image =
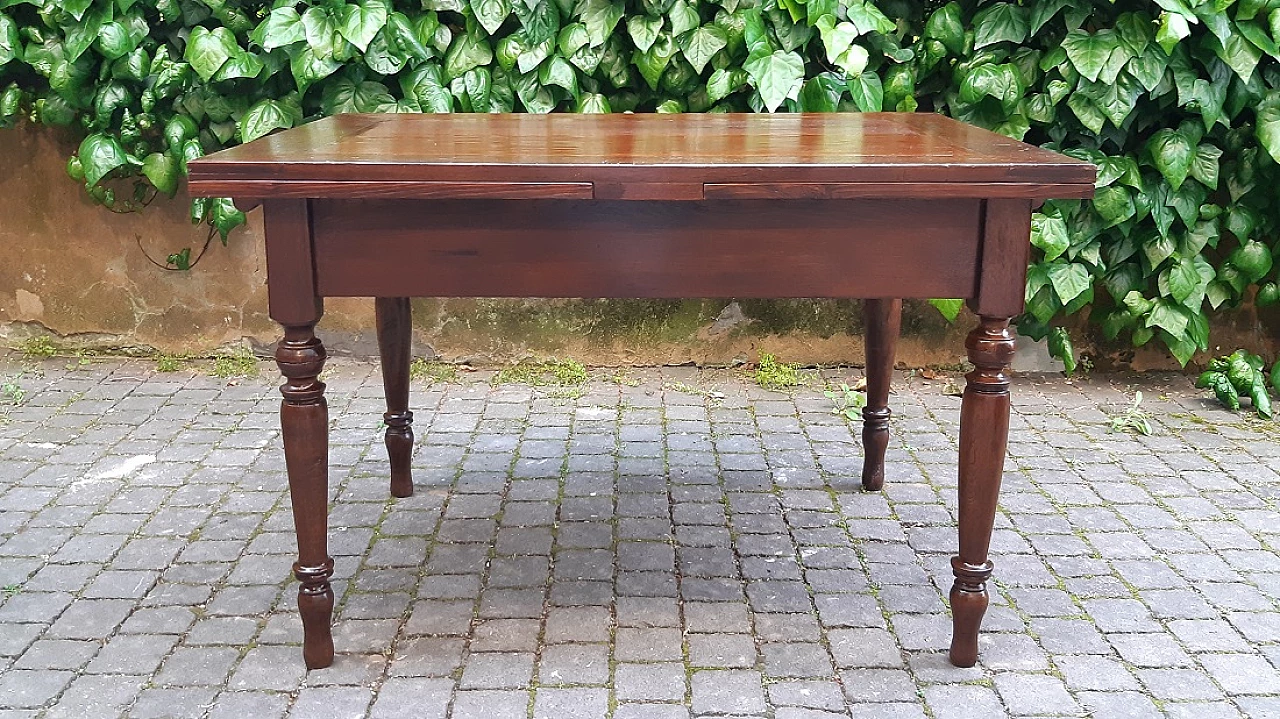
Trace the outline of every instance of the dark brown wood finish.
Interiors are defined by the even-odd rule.
[[[314,287],[307,201],[270,201],[264,203],[265,225],[269,240],[267,251],[268,273],[273,279],[269,288],[269,312],[284,329],[284,337],[276,347],[275,360],[285,380],[282,388],[281,427],[299,554],[292,568],[299,583],[298,603],[305,636],[303,655],[307,668],[329,667],[334,655],[331,626],[334,597],[329,581],[335,565],[327,550],[328,510],[328,415],[323,383],[318,379],[326,360],[325,348],[313,331],[323,312],[323,305]]]
[[[314,333],[325,296],[373,296],[376,301],[387,403],[386,423],[393,495],[410,494],[411,412],[408,406],[409,296],[620,297],[846,297],[867,299],[868,405],[864,411],[864,487],[882,487],[894,350],[903,297],[963,297],[982,319],[966,343],[973,365],[962,402],[959,471],[959,551],[954,561],[952,662],[972,666],[992,568],[988,555],[1009,425],[1008,365],[1015,347],[1008,320],[1022,310],[1031,208],[1045,199],[1091,196],[1095,170],[1091,165],[928,113],[789,115],[466,115],[354,115],[329,118],[191,162],[190,189],[199,196],[230,196],[264,204],[271,315],[285,330],[275,356],[284,377],[281,422],[299,546],[296,565],[306,664],[312,669],[331,663],[332,562],[327,553],[327,410],[320,375],[326,352]]]
[[[409,297],[380,297],[375,300],[377,330],[387,409],[383,419],[386,425],[385,442],[389,458],[391,479],[390,486],[392,496],[402,498],[412,496],[413,492],[410,463],[414,436],[412,429],[413,414],[409,409],[409,369],[411,358],[411,310]]]
[[[313,204],[318,291],[324,296],[566,297],[852,297],[863,296],[970,297],[975,291],[981,212],[980,201],[953,199],[927,201],[900,200],[652,202],[320,200]]]
[[[900,331],[901,317],[901,299],[866,299],[864,303],[864,313],[866,356],[867,403],[862,412],[863,418],[862,436],[864,448],[864,462],[862,476],[863,488],[869,491],[879,491],[884,485],[884,462],[888,441],[890,413],[888,402],[894,364],[896,342]]]

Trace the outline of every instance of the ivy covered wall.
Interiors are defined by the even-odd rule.
[[[936,111],[1093,161],[1102,168],[1094,201],[1048,202],[1034,222],[1027,314],[1018,322],[1021,333],[1048,338],[1058,355],[1071,359],[1071,335],[1163,346],[1181,363],[1209,344],[1210,324],[1221,311],[1251,301],[1264,310],[1279,299],[1276,268],[1280,140],[1280,0],[1062,0],[918,2],[899,0],[280,0],[0,0],[0,123],[12,125],[24,115],[38,123],[71,127],[85,138],[66,166],[95,200],[118,212],[141,208],[157,194],[176,194],[188,159],[323,115],[340,112],[637,112]],[[190,215],[224,240],[245,217],[227,200],[195,201]],[[164,257],[172,267],[187,267],[199,245]]]

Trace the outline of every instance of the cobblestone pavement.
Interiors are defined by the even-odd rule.
[[[0,717],[209,717],[669,719],[722,715],[784,719],[1047,716],[1218,718],[1280,716],[1280,433],[1201,401],[1184,376],[1017,379],[1012,438],[993,549],[997,580],[978,667],[962,671],[946,664],[948,557],[954,547],[957,400],[943,381],[901,377],[896,389],[887,487],[883,493],[860,492],[858,427],[834,413],[818,382],[790,394],[764,391],[725,371],[637,370],[621,383],[599,372],[582,393],[487,383],[479,372],[456,384],[414,384],[416,496],[390,500],[379,429],[382,389],[373,364],[330,361],[332,550],[337,562],[336,665],[305,674],[290,568],[294,544],[278,433],[274,374],[230,383],[193,372],[158,374],[138,360],[101,360],[83,367],[52,359],[18,379],[28,395],[0,426]],[[1108,433],[1108,418],[1127,408],[1137,387],[1155,430],[1151,437]],[[833,369],[826,377],[838,382],[857,372]],[[0,376],[22,370],[12,358]]]

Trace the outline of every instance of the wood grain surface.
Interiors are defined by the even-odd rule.
[[[1092,165],[931,113],[834,113],[828,114],[618,115],[343,115],[330,117],[190,162],[190,191],[197,196],[276,197],[422,197],[425,190],[414,183],[458,183],[460,197],[486,196],[478,184],[550,183],[558,186],[547,193],[579,191],[565,183],[590,183],[597,187],[596,199],[701,199],[700,185],[800,185],[779,190],[787,197],[874,196],[879,184],[893,197],[907,193],[904,183],[929,183],[940,196],[955,196],[955,184],[986,184],[968,190],[973,197],[1013,196],[1034,199],[1089,196],[1096,173]],[[509,197],[503,191],[521,192],[522,197],[540,196],[529,187],[495,188],[490,197]],[[742,188],[720,187],[710,195],[744,197]],[[430,187],[431,196],[449,197],[447,184]],[[677,196],[668,196],[653,185],[679,185]],[[846,186],[829,190],[820,187],[831,183]]]

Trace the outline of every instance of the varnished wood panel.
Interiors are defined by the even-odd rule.
[[[704,197],[708,199],[855,199],[878,198],[916,198],[924,196],[955,198],[1038,198],[1048,194],[1060,199],[1092,196],[1094,187],[1067,184],[1045,185],[1033,185],[1009,183],[955,183],[935,182],[895,183],[759,183],[708,183],[704,185]]]
[[[457,199],[571,199],[588,200],[594,197],[594,186],[588,182],[559,182],[553,183],[531,182],[465,182],[330,180],[289,181],[279,180],[235,179],[209,182],[205,185],[211,195],[232,196],[250,198],[303,198],[326,197],[362,198]]]
[[[981,202],[973,200],[636,202],[510,201],[432,201],[329,200],[313,202],[317,286],[321,296],[574,297],[971,297],[975,290]]]
[[[650,187],[636,190],[638,199],[692,199],[653,195],[655,184],[922,183],[921,189],[960,182],[1024,186],[1000,190],[1041,198],[1080,195],[1092,189],[1094,166],[931,113],[833,113],[829,114],[652,115],[350,115],[330,117],[190,162],[190,186],[192,194],[250,196],[235,181],[271,181],[277,183],[339,183],[331,186],[312,185],[310,197],[345,197],[341,183],[491,182],[586,183],[619,188],[607,198],[627,199],[630,185]],[[282,184],[265,184],[258,192],[286,192]]]

